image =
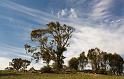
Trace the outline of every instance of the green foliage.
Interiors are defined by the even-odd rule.
[[[30,65],[31,62],[25,59],[24,60],[20,58],[17,58],[13,59],[10,65],[16,70],[19,71],[21,69],[25,70],[26,69],[28,65]]]
[[[99,63],[100,59],[99,61],[100,57],[100,49],[98,48],[94,48],[96,49],[90,49],[88,52],[87,56],[91,62],[93,71],[96,72],[99,68]]]
[[[5,70],[14,70],[14,68],[12,67],[6,67]]]
[[[97,73],[107,74],[106,73],[113,75],[111,74],[116,75],[122,75],[123,71],[123,59],[119,54],[113,53],[115,54],[104,52],[97,48],[93,49],[90,49],[88,52],[87,56],[88,58],[91,62],[93,70],[94,71]],[[107,66],[109,66],[109,69],[107,69]]]
[[[102,74],[107,75],[108,74],[106,70],[104,69],[100,69],[95,72],[98,74]]]
[[[81,68],[81,70],[84,70],[84,68],[88,63],[88,59],[85,55],[85,52],[82,52],[78,58],[79,64],[79,68]]]
[[[69,68],[71,69],[78,70],[78,68],[79,62],[77,58],[74,57],[70,59],[69,62]]]
[[[51,67],[49,66],[45,66],[39,70],[43,73],[53,73],[53,71]]]
[[[120,55],[115,53],[114,54],[110,54],[110,52],[107,56],[108,63],[110,67],[110,70],[111,74],[120,75],[123,73],[123,59]]]

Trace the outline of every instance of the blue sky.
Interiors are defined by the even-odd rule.
[[[24,46],[25,43],[30,43],[30,33],[32,29],[43,28],[45,28],[47,23],[51,21],[58,21],[62,23],[62,24],[65,23],[74,27],[77,30],[73,33],[73,37],[70,41],[71,43],[69,48],[68,46],[68,51],[63,54],[68,58],[64,60],[66,61],[73,56],[77,56],[78,55],[83,51],[87,51],[88,49],[98,47],[103,50],[108,52],[112,52],[112,53],[116,52],[122,55],[123,55],[124,51],[124,46],[123,48],[124,40],[124,36],[123,38],[124,30],[124,0],[0,0],[0,69],[2,69],[8,66],[8,62],[17,57],[21,57],[30,59],[30,56],[29,56],[25,53]],[[39,67],[35,63],[30,66],[35,66],[36,68]]]

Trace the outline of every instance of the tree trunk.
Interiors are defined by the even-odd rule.
[[[56,61],[57,65],[57,69],[58,71],[62,69],[63,67],[63,57],[62,59],[63,53],[65,50],[63,50],[63,47],[62,49],[59,45],[57,49],[58,49],[57,55],[56,53],[57,57]]]
[[[60,61],[62,61],[60,57],[62,56],[57,55],[57,62],[56,60],[57,64],[57,70],[61,70],[63,67],[62,66],[62,62]]]

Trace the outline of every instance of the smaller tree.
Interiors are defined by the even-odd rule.
[[[101,52],[99,48],[94,48],[96,49],[92,49],[88,50],[88,52],[87,56],[90,61],[91,61],[92,69],[95,73],[98,69],[99,71],[100,66],[99,68],[100,58],[100,54]]]
[[[69,68],[71,69],[78,70],[78,68],[79,62],[77,58],[74,57],[70,59],[69,62]]]
[[[121,75],[123,72],[123,59],[119,54],[113,53],[115,54],[108,54],[108,59],[109,63],[108,63],[110,67],[110,70],[109,70],[111,74],[117,75]]]
[[[45,66],[40,69],[41,73],[52,73],[53,71],[51,67],[49,66]]]
[[[32,67],[28,70],[30,71],[28,72],[35,73],[37,72],[34,67]]]
[[[25,59],[23,60],[21,61],[23,61],[22,68],[24,71],[27,67],[28,66],[29,66],[31,62]]]
[[[6,67],[5,70],[14,70],[13,67]]]
[[[84,68],[88,63],[88,59],[85,55],[85,52],[82,52],[78,58],[79,64],[79,68],[80,66],[81,70],[84,70]]]
[[[24,60],[20,58],[17,58],[13,59],[10,65],[16,70],[19,71],[20,69],[24,69],[25,70],[26,69],[28,65],[30,65],[31,62],[25,59],[26,60]]]

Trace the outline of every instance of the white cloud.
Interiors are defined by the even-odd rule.
[[[9,63],[11,60],[7,58],[3,57],[0,57],[0,70],[3,70],[7,67],[9,67]]]
[[[61,16],[67,15],[66,14],[67,9],[63,10],[62,9]]]
[[[75,10],[76,9],[71,8],[69,18],[73,18],[71,19],[75,18],[78,18],[78,16]]]
[[[63,9],[56,14],[58,14],[58,18],[62,17],[67,16],[68,12],[67,9]]]
[[[70,18],[71,19],[78,18],[78,15],[74,8],[69,9],[71,10],[65,9],[60,10],[57,14],[58,14],[58,18]]]
[[[74,33],[72,38],[71,41],[70,48],[69,46],[68,51],[64,54],[68,57],[67,60],[72,57],[75,56],[77,56],[83,51],[87,52],[89,49],[97,47],[104,51],[108,52],[115,53],[115,52],[122,55],[124,51],[124,47],[122,46],[124,43],[124,39],[122,31],[124,32],[124,28],[122,27],[117,30],[112,31],[111,28],[109,29],[101,27],[95,27],[92,25],[93,26],[89,25],[77,25],[79,26],[75,26],[75,27],[77,31]],[[97,24],[96,26],[98,26]]]
[[[29,65],[27,69],[29,69],[33,67],[34,69],[39,70],[44,66],[47,64],[43,63],[43,61],[41,59],[40,61],[36,63],[35,61],[32,61],[30,65]]]

